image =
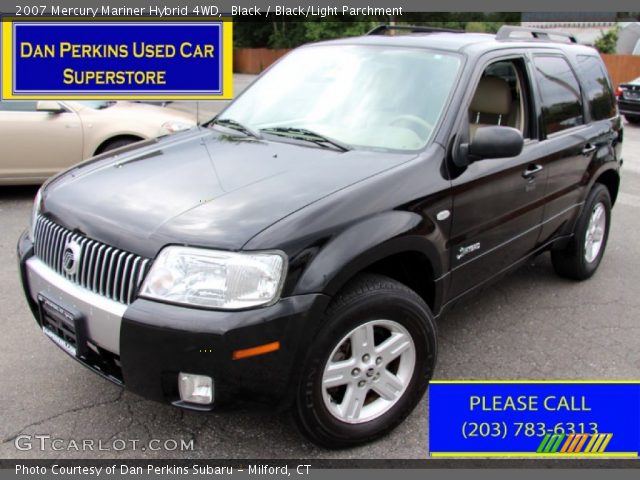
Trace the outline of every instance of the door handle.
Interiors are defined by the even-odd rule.
[[[522,177],[526,179],[531,179],[538,173],[543,170],[544,166],[537,164],[532,164],[527,167],[527,169],[522,173]]]
[[[584,156],[588,156],[596,151],[597,147],[594,145],[587,144],[584,148],[583,147],[582,153]]]

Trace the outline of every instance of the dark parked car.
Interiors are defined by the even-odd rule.
[[[36,198],[31,229],[20,238],[18,248],[26,297],[42,331],[71,356],[104,377],[140,395],[184,408],[207,411],[241,399],[268,402],[290,409],[304,434],[321,445],[338,448],[374,440],[398,425],[421,400],[434,370],[437,353],[437,321],[457,302],[538,254],[550,251],[556,272],[579,281],[591,277],[604,257],[613,205],[618,192],[622,129],[608,75],[597,52],[567,37],[565,42],[553,42],[541,32],[505,27],[496,35],[455,33],[416,28],[403,35],[387,35],[384,26],[366,36],[299,47],[275,65],[211,122],[196,129],[95,157],[48,181]]]
[[[626,83],[620,84],[616,90],[616,94],[618,101],[619,112],[624,115],[627,120],[631,123],[637,124],[640,123],[640,77]]]

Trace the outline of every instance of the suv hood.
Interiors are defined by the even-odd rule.
[[[52,179],[43,190],[43,213],[61,225],[113,246],[151,258],[166,244],[179,244],[237,250],[258,233],[284,217],[334,192],[409,160],[414,155],[360,151],[340,152],[297,144],[256,140],[242,137],[224,135],[209,129],[194,129],[187,132],[148,142],[141,147],[121,149],[85,162]]]

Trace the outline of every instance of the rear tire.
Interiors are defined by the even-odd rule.
[[[625,115],[625,119],[630,123],[635,124],[640,124],[640,116],[630,115]]]
[[[305,361],[296,394],[294,418],[302,433],[313,442],[327,448],[344,448],[370,442],[386,434],[402,422],[411,412],[423,396],[435,366],[437,350],[437,332],[433,317],[427,305],[415,292],[399,282],[380,275],[365,274],[357,277],[334,299],[327,312],[326,324],[317,335]]]
[[[590,278],[598,268],[604,254],[608,238],[611,216],[611,201],[608,189],[603,184],[595,184],[588,196],[575,228],[574,237],[564,250],[552,250],[551,255],[553,267],[560,276],[576,280],[584,280]]]

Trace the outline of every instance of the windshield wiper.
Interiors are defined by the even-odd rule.
[[[352,150],[352,147],[347,144],[320,134],[305,128],[291,127],[272,127],[270,128],[262,128],[260,131],[265,133],[290,137],[315,143],[320,146],[329,145],[343,152]]]
[[[110,107],[116,104],[116,101],[105,101],[97,107],[98,110],[105,109]]]
[[[206,125],[220,125],[240,132],[257,139],[263,139],[262,135],[257,131],[233,119],[225,118],[215,118]]]

